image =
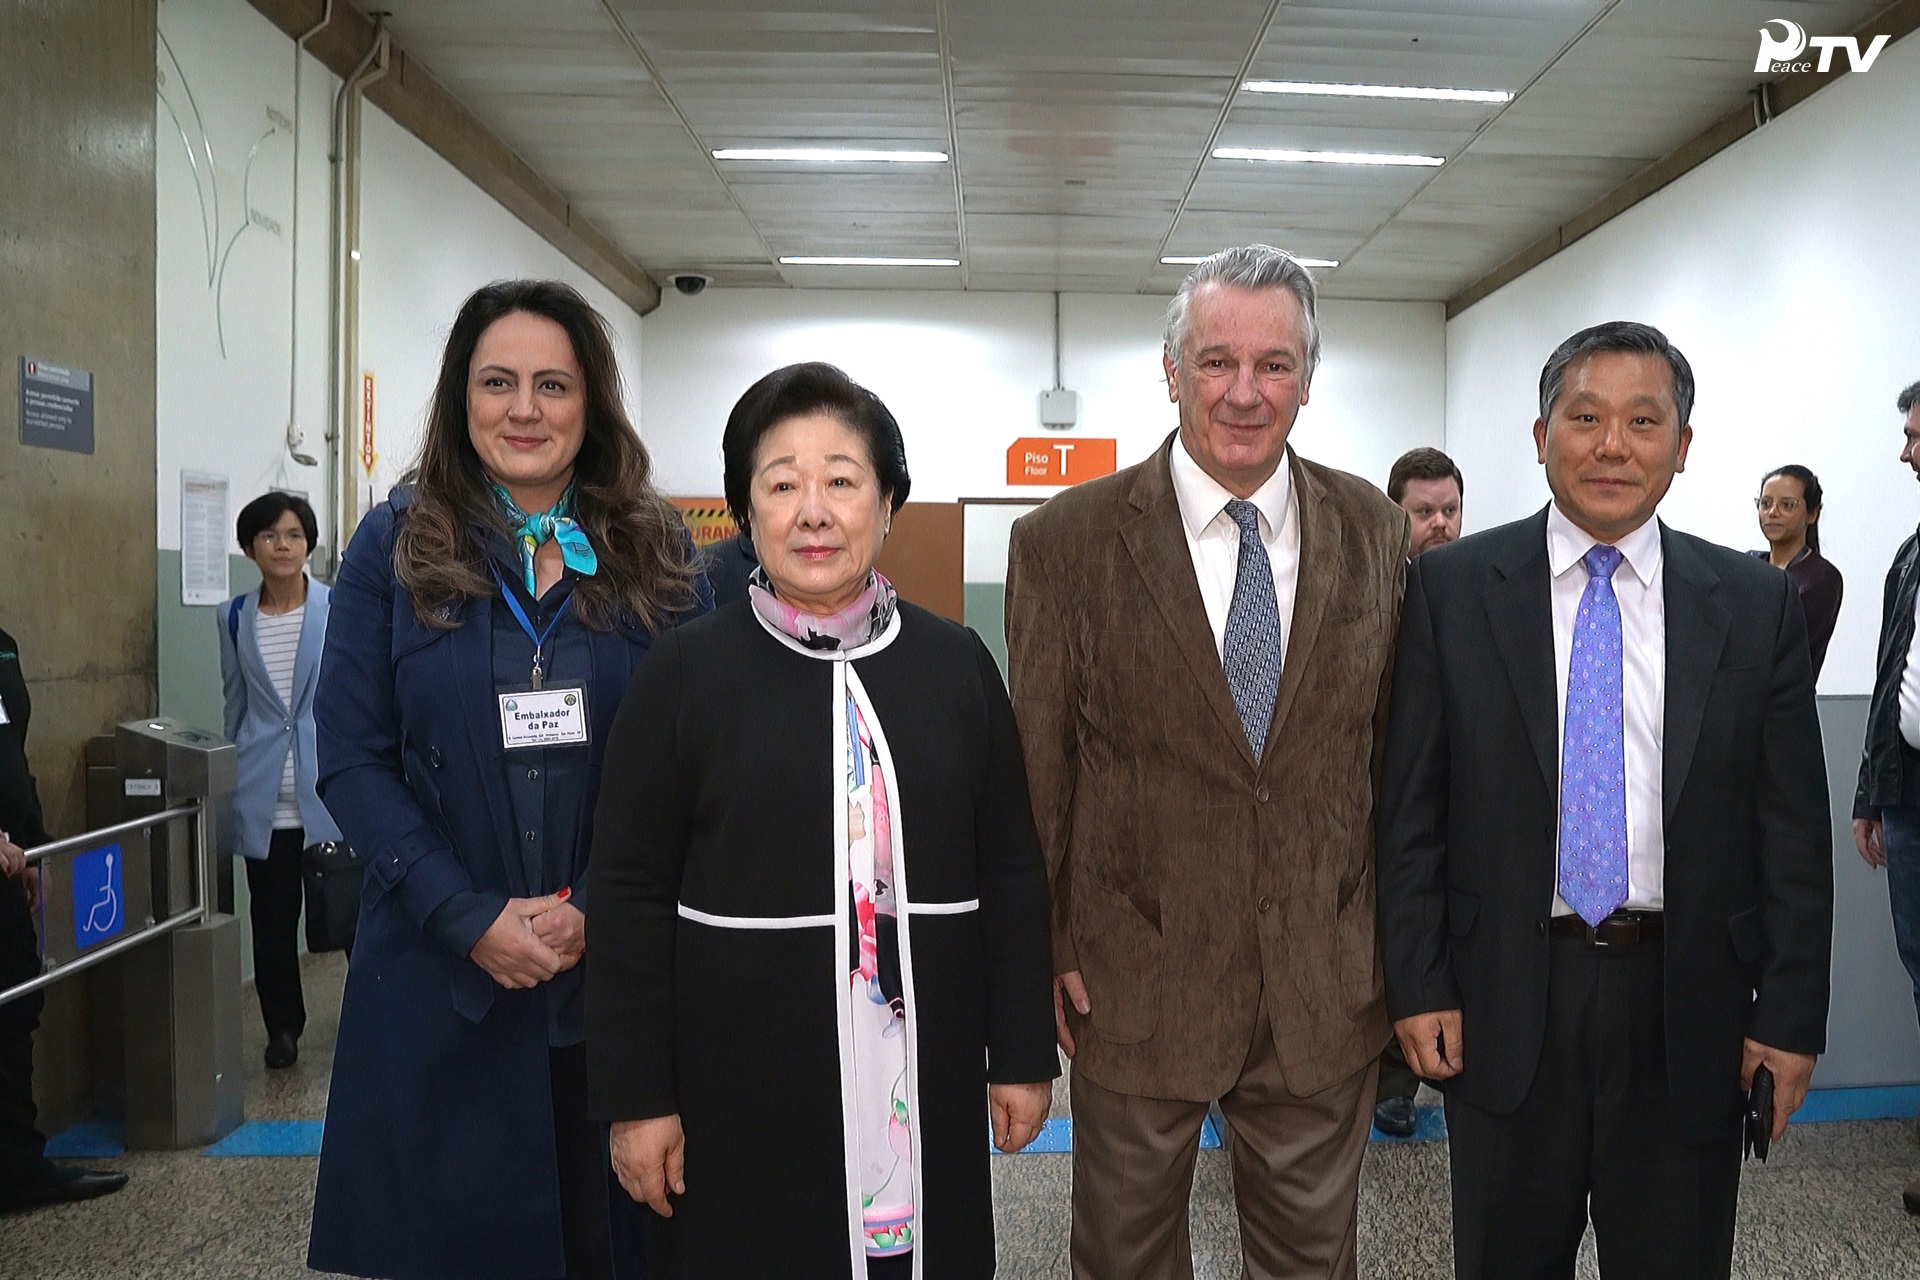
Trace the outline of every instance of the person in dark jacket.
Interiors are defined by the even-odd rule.
[[[712,591],[716,608],[747,597],[749,579],[758,562],[755,558],[751,538],[744,532],[707,547],[704,554],[704,566]]]
[[[1725,1280],[1731,1274],[1746,1092],[1763,1064],[1775,1078],[1770,1134],[1780,1139],[1825,1047],[1831,969],[1832,857],[1827,779],[1799,596],[1782,576],[1745,556],[1668,527],[1655,514],[1691,448],[1692,366],[1659,329],[1617,320],[1569,336],[1543,367],[1534,440],[1553,500],[1540,512],[1427,553],[1410,565],[1397,647],[1378,832],[1380,935],[1388,1001],[1405,1053],[1423,1078],[1445,1081],[1457,1277],[1572,1277],[1583,1233],[1592,1224],[1604,1280]]]
[[[1770,546],[1749,553],[1788,573],[1798,590],[1807,621],[1809,647],[1815,681],[1819,676],[1843,600],[1844,584],[1841,572],[1820,554],[1819,521],[1823,506],[1823,489],[1815,473],[1803,466],[1791,464],[1776,468],[1765,477],[1755,503],[1761,530]]]
[[[613,1159],[624,1186],[666,1218],[667,1274],[702,1280],[779,1276],[793,1280],[990,1277],[996,1265],[985,1129],[1003,1151],[1026,1146],[1043,1124],[1058,1063],[1052,1037],[1047,888],[1014,718],[994,660],[975,634],[899,599],[873,563],[909,484],[899,427],[878,399],[828,364],[778,369],[746,391],[724,436],[727,502],[759,554],[747,598],[662,638],[634,678],[609,740],[591,873],[596,969],[587,997],[593,1111],[613,1123]]]
[[[35,780],[24,749],[32,707],[14,638],[0,629],[0,991],[39,976],[41,967],[35,921],[39,904],[39,867],[26,864],[24,850],[49,842]],[[43,993],[36,991],[0,1004],[0,1214],[42,1205],[93,1198],[119,1190],[129,1179],[124,1172],[58,1168],[45,1157],[46,1138],[38,1131],[33,1089],[33,1039],[44,1003]]]
[[[1885,868],[1897,949],[1914,985],[1916,1005],[1920,1009],[1920,632],[1916,628],[1916,600],[1920,595],[1920,535],[1919,531],[1901,544],[1886,578],[1874,684],[1851,826],[1858,851],[1870,867]],[[1901,391],[1896,406],[1905,417],[1901,459],[1920,479],[1920,381]],[[1919,1177],[1905,1186],[1903,1197],[1909,1213],[1920,1214],[1920,1181]]]
[[[683,522],[652,485],[650,460],[624,411],[612,341],[605,322],[569,285],[507,280],[476,291],[455,318],[411,479],[366,517],[347,549],[334,591],[316,711],[322,798],[367,869],[344,998],[314,1203],[308,1264],[318,1270],[413,1280],[597,1280],[641,1274],[634,1209],[611,1181],[604,1126],[587,1119],[585,1080],[586,875],[603,749],[632,670],[667,625],[707,605]]]

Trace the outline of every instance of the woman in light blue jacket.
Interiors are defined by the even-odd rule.
[[[313,704],[328,617],[329,588],[308,578],[304,567],[318,530],[312,507],[299,496],[272,491],[250,502],[238,515],[237,534],[242,551],[261,569],[262,587],[229,601],[219,612],[226,736],[237,746],[237,782],[234,797],[237,849],[246,857],[257,991],[268,1038],[264,1061],[270,1069],[293,1066],[305,1020],[297,935],[302,906],[302,850],[309,844],[341,840],[340,832],[315,793],[316,755]]]

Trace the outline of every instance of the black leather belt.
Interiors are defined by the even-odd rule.
[[[1573,914],[1553,917],[1549,922],[1548,932],[1551,937],[1576,940],[1591,946],[1626,946],[1661,940],[1664,933],[1664,917],[1662,912],[1624,909],[1616,911],[1594,926],[1589,926],[1583,918]]]

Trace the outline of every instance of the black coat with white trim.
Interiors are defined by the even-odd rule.
[[[896,869],[904,909],[903,948],[912,977],[908,1015],[918,1107],[918,1267],[925,1280],[992,1275],[994,1263],[986,1125],[987,1082],[1042,1081],[1058,1074],[1052,1031],[1047,889],[1014,721],[995,662],[973,633],[903,602],[888,636],[841,660],[797,652],[768,632],[744,601],[664,635],[634,677],[608,740],[591,871],[593,973],[588,992],[592,1108],[607,1121],[679,1114],[686,1134],[686,1188],[666,1229],[670,1273],[691,1276],[852,1277],[849,1217],[859,1205],[844,1164],[838,988],[847,982],[851,956],[832,922],[849,914],[844,849],[836,849],[834,809],[847,801],[833,667],[844,660],[871,699],[890,753]]]

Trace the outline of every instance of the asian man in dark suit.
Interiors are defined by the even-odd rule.
[[[1389,1011],[1406,1054],[1422,1077],[1446,1081],[1458,1276],[1569,1277],[1590,1216],[1603,1276],[1650,1280],[1730,1275],[1745,1089],[1763,1062],[1776,1078],[1773,1137],[1801,1102],[1826,1035],[1832,902],[1829,808],[1804,618],[1791,580],[1771,566],[1664,526],[1654,512],[1688,455],[1693,379],[1685,358],[1657,329],[1621,321],[1582,331],[1561,344],[1543,370],[1534,440],[1554,501],[1538,514],[1434,550],[1410,565],[1397,652],[1379,826],[1379,905]]]

